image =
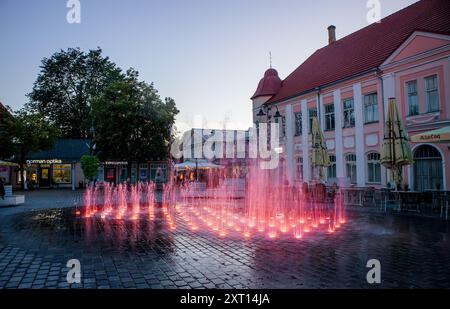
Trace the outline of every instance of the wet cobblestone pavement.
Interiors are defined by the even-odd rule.
[[[366,282],[367,260],[375,258],[381,261],[382,283],[375,287],[390,288],[403,287],[409,288],[450,287],[450,249],[449,228],[446,223],[437,219],[356,212],[348,212],[348,223],[334,234],[317,233],[300,240],[289,237],[274,239],[258,236],[247,239],[231,235],[224,238],[206,231],[191,231],[181,219],[175,218],[178,228],[174,231],[169,230],[160,210],[156,209],[154,221],[144,217],[139,220],[102,220],[98,218],[83,219],[75,216],[75,208],[68,207],[49,210],[42,209],[22,212],[0,212],[0,288],[359,288],[374,287]],[[82,270],[82,283],[69,285],[66,280],[67,271],[66,262],[73,258],[80,259]]]

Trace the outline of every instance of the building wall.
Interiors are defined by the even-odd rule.
[[[368,178],[367,154],[375,152],[380,154],[384,133],[384,125],[388,98],[395,98],[406,129],[410,136],[415,134],[450,125],[450,44],[445,45],[441,44],[429,44],[435,49],[429,50],[423,43],[431,41],[421,38],[415,42],[413,37],[394,56],[381,67],[379,72],[374,72],[326,87],[276,104],[281,114],[286,116],[286,110],[297,112],[302,112],[302,136],[293,136],[291,145],[286,145],[287,138],[282,135],[281,140],[284,149],[293,147],[294,151],[293,156],[289,159],[284,150],[283,158],[287,160],[295,160],[299,157],[303,157],[303,180],[311,180],[310,156],[311,134],[305,134],[308,130],[308,116],[303,114],[312,108],[317,108],[321,125],[330,155],[336,155],[336,173],[338,179],[348,184],[345,161],[346,154],[355,154],[357,170],[356,180],[356,186],[385,186],[391,177],[385,168],[381,167],[381,180],[376,183],[369,183]],[[426,109],[426,91],[424,78],[433,75],[437,75],[438,80],[439,112],[428,113]],[[450,152],[448,144],[432,144],[442,155],[443,188],[450,189]],[[419,115],[409,117],[406,82],[417,79],[417,89],[419,105]],[[378,121],[368,123],[364,122],[364,96],[376,93],[378,104]],[[343,128],[343,100],[353,98],[354,102],[355,123],[354,127]],[[329,131],[324,130],[325,126],[324,107],[329,104],[334,104],[335,124],[335,130]],[[413,165],[404,169],[404,180],[412,189],[414,184]],[[414,151],[421,145],[410,143]]]

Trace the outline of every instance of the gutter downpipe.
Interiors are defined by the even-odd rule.
[[[385,105],[386,103],[384,99],[384,90],[383,79],[381,74],[382,70],[379,68],[377,68],[376,73],[376,75],[380,81],[381,87],[381,96],[383,104],[383,123],[387,122],[386,121],[385,116],[386,118],[385,111]],[[387,168],[385,168],[384,178],[385,178],[386,184],[387,186],[388,180],[388,173]],[[384,133],[383,131],[383,135],[384,137]]]

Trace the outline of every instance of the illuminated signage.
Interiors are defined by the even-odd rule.
[[[423,140],[428,140],[435,139],[439,140],[441,138],[440,134],[432,134],[428,135],[424,135],[420,136],[420,139]]]
[[[104,164],[102,165],[128,165],[128,162],[124,161],[107,161],[102,163]]]
[[[61,164],[62,162],[62,160],[60,159],[46,159],[44,160],[28,160],[26,161],[27,165],[38,164]]]

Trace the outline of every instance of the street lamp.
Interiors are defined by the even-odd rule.
[[[278,109],[278,107],[276,107],[276,112],[274,116],[275,119],[281,118],[282,117]]]
[[[259,117],[266,116],[266,115],[263,110],[262,106],[256,116]]]

